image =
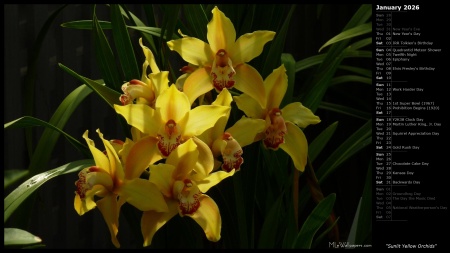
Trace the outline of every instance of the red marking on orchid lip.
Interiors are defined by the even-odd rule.
[[[122,145],[125,143],[121,140],[118,139],[114,139],[110,141],[114,142],[113,143]]]
[[[278,149],[280,144],[285,143],[284,135],[287,133],[287,130],[284,119],[283,119],[281,110],[278,108],[274,108],[269,112],[270,122],[271,120],[271,125],[269,125],[265,131],[266,136],[263,142],[266,147],[267,148],[271,149],[276,150]]]
[[[97,166],[92,166],[88,168],[89,172],[97,172],[101,171],[101,168]]]
[[[192,181],[189,179],[184,179],[183,181],[185,185],[185,186],[190,187],[192,187]]]
[[[224,132],[222,136],[223,141],[224,140],[228,140],[232,139],[232,137],[230,133],[226,132]]]
[[[228,64],[228,58],[227,53],[224,49],[220,49],[216,54],[216,65],[222,67],[222,68],[227,66]]]
[[[175,133],[177,132],[176,126],[176,122],[173,120],[171,119],[166,123],[165,128],[166,133],[170,136]]]
[[[201,193],[197,187],[192,187],[194,186],[191,180],[189,179],[185,179],[183,180],[184,186],[182,190],[178,195],[179,204],[179,208],[181,212],[182,215],[190,215],[196,212],[200,206],[200,202],[199,199],[201,195]]]
[[[231,134],[227,132],[226,132],[222,135],[222,139],[226,141],[226,145],[222,151],[222,157],[223,161],[222,168],[224,171],[229,172],[234,169],[238,172],[240,170],[240,166],[243,164],[244,160],[242,157],[243,151],[240,145],[237,140],[233,138]]]
[[[196,68],[192,66],[188,65],[187,66],[183,66],[180,70],[181,71],[184,73],[190,73],[194,72]]]
[[[134,85],[144,85],[146,84],[141,81],[137,79],[132,79],[129,83],[129,84]]]

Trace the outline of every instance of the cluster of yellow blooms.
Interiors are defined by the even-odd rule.
[[[308,149],[308,143],[301,129],[311,124],[319,123],[320,119],[298,101],[279,108],[287,88],[286,68],[282,64],[264,80],[256,69],[246,63],[262,53],[265,44],[274,38],[275,31],[257,31],[243,35],[236,40],[236,33],[232,22],[216,6],[212,12],[213,16],[207,27],[207,43],[199,39],[181,34],[182,38],[166,42],[168,47],[179,54],[189,65],[182,68],[185,73],[177,79],[176,83],[169,85],[168,71],[160,71],[150,50],[139,41],[145,56],[141,80],[131,80],[122,86],[123,94],[119,97],[122,104],[114,106],[117,113],[123,116],[131,127],[132,139],[120,140],[104,140],[102,132],[96,130],[104,145],[104,152],[95,147],[94,141],[88,138],[88,130],[83,135],[94,158],[95,165],[81,170],[76,184],[75,209],[80,216],[98,206],[110,230],[112,243],[117,247],[121,247],[117,238],[120,207],[127,202],[142,211],[141,228],[145,246],[150,245],[154,234],[167,222],[177,214],[191,217],[202,227],[209,241],[219,241],[221,236],[221,216],[217,204],[206,192],[224,179],[239,171],[244,161],[242,147],[261,140],[265,148],[276,150],[280,148],[290,155],[296,169],[302,172],[305,167]],[[232,126],[225,130],[233,101],[245,115]],[[213,102],[204,101],[204,95],[214,89],[218,95]],[[242,93],[233,97],[229,91],[233,87]],[[149,171],[149,178],[141,178],[141,173]],[[147,75],[148,67],[152,72]]]

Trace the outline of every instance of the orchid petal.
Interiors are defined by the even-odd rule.
[[[295,125],[289,122],[286,122],[287,132],[285,136],[285,143],[280,144],[280,148],[282,149],[290,156],[294,163],[295,168],[300,171],[303,172],[305,168],[307,160],[308,148],[308,143],[306,137],[301,129]]]
[[[172,197],[172,189],[171,185],[172,181],[172,176],[174,169],[175,171],[175,166],[170,164],[159,163],[161,164],[154,165],[150,165],[150,176],[149,181],[157,186],[157,187],[163,195],[169,198]]]
[[[117,236],[119,224],[118,220],[119,218],[119,210],[117,201],[117,197],[114,193],[110,195],[106,196],[96,202],[99,209],[102,214],[105,221],[107,225],[111,235],[111,240],[115,247],[119,249],[120,245],[118,241],[116,236]]]
[[[211,150],[208,145],[198,138],[193,136],[192,140],[196,143],[199,154],[197,161],[195,165],[194,170],[197,174],[196,173],[195,181],[200,180],[204,178],[213,170],[214,164],[214,158],[212,154]]]
[[[162,157],[157,147],[158,139],[152,136],[148,136],[137,141],[130,149],[126,159],[125,168],[125,178],[128,179],[138,178],[146,169],[149,165],[163,158]]]
[[[207,26],[207,39],[209,43],[214,54],[221,49],[225,49],[226,50],[232,46],[235,42],[236,38],[236,32],[233,24],[229,18],[225,16],[223,12],[219,10],[217,6],[215,6],[212,11],[213,15],[211,20]],[[197,54],[199,53],[197,50]]]
[[[172,151],[170,155],[167,157],[166,162],[168,164],[175,165],[175,170],[173,173],[172,178],[175,180],[182,180],[186,178],[188,174],[192,171],[198,159],[199,153],[196,144],[191,138],[182,144]]]
[[[263,50],[265,44],[273,39],[276,33],[272,31],[256,31],[254,32],[245,34],[239,37],[232,48],[229,50],[229,54],[234,66],[236,66],[242,63],[245,63],[250,61],[261,54]]]
[[[141,221],[141,230],[144,240],[143,246],[145,247],[151,245],[152,240],[155,233],[167,222],[178,213],[178,201],[167,199],[167,203],[169,211],[165,212],[145,211],[142,216]]]
[[[126,88],[126,92],[128,93],[131,98],[130,97],[130,102],[134,99],[145,99],[147,105],[148,104],[149,104],[155,99],[153,90],[149,86],[145,85],[128,85]]]
[[[223,140],[222,137],[223,133],[222,131],[222,135],[218,136],[218,138],[216,138],[211,146],[211,150],[213,154],[213,157],[217,157],[221,155],[222,150],[224,150],[227,145],[227,141]]]
[[[281,109],[283,117],[286,121],[289,121],[297,125],[301,128],[304,128],[311,124],[316,124],[321,122],[320,118],[313,113],[310,109],[304,106],[299,102],[294,102],[287,105],[282,109]]]
[[[184,38],[168,41],[167,44],[170,50],[178,52],[178,53],[185,61],[194,65],[199,66],[211,65],[214,58],[215,53],[211,49],[209,44],[197,38],[193,37],[184,37]]]
[[[110,166],[109,161],[106,155],[101,151],[97,148],[96,149],[95,144],[93,140],[88,137],[88,130],[86,130],[83,135],[84,140],[85,139],[92,154],[96,165],[97,166],[105,170],[109,173],[110,173]]]
[[[266,121],[262,119],[258,119],[248,118],[244,116],[242,118],[235,122],[235,124],[225,131],[230,133],[232,136],[240,145],[242,147],[252,144],[255,140],[258,133],[263,132],[266,126]]]
[[[210,78],[209,73],[205,68],[199,68],[192,73],[188,76],[187,77],[183,85],[183,91],[188,97],[191,105],[199,96],[200,96],[204,94],[213,89],[213,86]]]
[[[171,85],[168,89],[164,90],[158,97],[156,101],[155,108],[160,110],[161,118],[162,122],[168,122],[169,120],[173,120],[176,122],[178,122],[189,112],[191,105],[187,96],[182,92],[177,89],[175,85]]]
[[[160,72],[160,71],[156,63],[155,58],[151,50],[147,47],[143,45],[142,38],[140,38],[139,41],[139,43],[142,49],[145,56],[146,60],[148,63],[152,71],[152,73],[156,73]]]
[[[99,188],[103,188],[102,191],[104,187],[100,185],[96,186],[95,186],[89,191],[86,193],[92,192],[92,194],[88,195],[86,194],[85,198],[82,200],[78,194],[75,195],[74,204],[74,208],[80,216],[93,209],[96,207],[96,203],[94,201],[94,193],[98,191],[97,189]]]
[[[217,96],[215,100],[212,104],[213,105],[230,106],[233,100],[231,94],[228,89],[223,89]]]
[[[251,118],[255,118],[264,119],[265,117],[265,112],[259,103],[248,95],[247,94],[243,94],[238,96],[233,96],[234,101],[235,101],[238,108],[245,113],[245,115]]]
[[[124,179],[124,172],[121,161],[120,160],[117,153],[114,148],[109,141],[104,139],[103,135],[100,131],[99,129],[96,130],[104,145],[107,153],[107,158],[108,156],[110,166],[109,167],[110,171],[110,175],[117,178],[117,179],[122,180]]]
[[[265,108],[266,104],[266,98],[267,94],[264,88],[264,82],[261,76],[257,70],[251,66],[247,64],[242,64],[235,67],[236,74],[234,77],[235,83],[234,88],[248,95],[254,99],[259,103],[260,107]]]
[[[222,222],[218,206],[213,199],[206,195],[202,195],[200,202],[200,207],[192,215],[188,215],[193,219],[201,226],[204,231],[206,236],[209,241],[216,242],[220,240],[221,236],[221,228]]]
[[[201,134],[206,130],[214,126],[218,119],[228,114],[230,110],[230,106],[203,105],[202,106],[198,106],[191,110],[189,114],[189,117],[184,130],[184,136],[197,136]]]
[[[229,172],[223,171],[219,171],[209,174],[209,176],[200,181],[197,182],[198,188],[199,188],[201,192],[205,193],[206,192],[212,187],[216,185],[226,178],[227,178],[234,175],[235,171],[235,169],[234,169]]]
[[[158,97],[161,93],[163,91],[169,88],[169,81],[168,76],[169,72],[167,71],[161,71],[163,72],[156,73],[152,73],[148,75],[148,76],[154,87],[155,91],[155,96]]]
[[[288,83],[285,66],[281,64],[281,66],[274,70],[264,81],[265,88],[267,93],[267,101],[266,108],[270,109],[275,108],[279,108],[280,105],[283,99],[287,89]]]
[[[135,178],[135,179],[127,181],[120,188],[120,196],[124,198],[126,202],[134,206],[141,211],[146,211],[153,210],[159,212],[165,212],[169,210],[163,196],[159,190],[156,185],[147,180],[139,178]]]
[[[128,124],[135,127],[140,131],[155,137],[158,132],[160,125],[154,122],[158,120],[154,109],[144,104],[130,104],[122,106],[118,105],[114,105],[116,112],[124,117]]]

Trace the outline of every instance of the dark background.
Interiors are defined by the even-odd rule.
[[[77,20],[88,20],[92,18],[92,5],[73,4],[65,8],[51,25],[42,45],[38,60],[39,64],[35,81],[36,85],[34,92],[34,117],[48,121],[64,97],[81,84],[60,68],[57,63],[61,63],[87,78],[95,79],[100,77],[95,61],[90,30],[76,30],[60,27],[61,23]],[[99,211],[89,212],[82,217],[78,216],[73,207],[76,173],[55,178],[41,187],[37,193],[27,231],[41,237],[48,248],[112,248],[109,232]],[[29,57],[34,53],[33,46],[39,32],[49,15],[62,5],[42,4],[29,5],[5,4],[4,12],[4,124],[24,116],[24,101],[23,86]],[[323,8],[319,19],[316,5],[298,5],[292,18],[284,52],[292,54],[296,61],[315,55],[320,47],[329,39],[339,33],[359,7],[359,5],[328,5]],[[371,157],[370,149],[365,149],[343,164],[344,169],[340,169],[327,180],[324,196],[336,191],[338,197],[335,206],[335,214],[340,217],[340,230],[343,241],[347,238],[364,183],[368,165]],[[82,133],[88,128],[91,134],[99,127],[108,139],[108,136],[118,138],[123,135],[115,114],[108,106],[95,95],[90,95],[74,113],[63,131],[82,141]],[[312,138],[338,119],[340,123],[332,143],[324,151],[325,155],[333,150],[365,122],[361,120],[319,109],[315,114],[320,115],[322,122],[313,129],[308,129],[305,135]],[[29,158],[25,144],[25,137],[23,129],[7,129],[4,133],[4,169],[26,169],[29,164]],[[347,105],[350,96],[359,96],[361,100],[370,100],[370,86],[349,83],[347,89],[329,90],[324,99],[329,102]],[[52,169],[72,161],[83,159],[82,155],[62,137],[56,145],[51,161],[46,170]],[[132,236],[126,233],[129,224],[121,223],[120,241],[123,248],[134,247],[135,243]],[[145,22],[142,8],[138,5],[129,4],[128,9]],[[99,19],[109,20],[108,9],[98,7],[96,12]],[[34,130],[34,145],[38,142],[43,129],[37,126]],[[307,78],[308,71],[302,71],[295,76],[298,83]],[[135,45],[136,57],[143,57],[136,36]],[[371,108],[356,108],[370,113]],[[5,189],[5,197],[13,189]],[[13,213],[11,220],[17,219]],[[323,161],[327,157],[318,157]]]

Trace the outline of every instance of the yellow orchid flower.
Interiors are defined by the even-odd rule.
[[[113,140],[114,146],[108,141],[103,138],[103,134],[98,130],[97,131],[101,139],[106,150],[103,152],[96,148],[93,140],[88,138],[88,129],[82,136],[86,141],[93,156],[96,165],[83,169],[78,173],[79,178],[75,183],[77,188],[75,192],[74,207],[77,212],[80,216],[93,209],[98,207],[103,216],[111,235],[111,241],[118,249],[121,245],[117,239],[117,235],[119,226],[119,215],[121,206],[127,202],[142,211],[154,210],[156,212],[164,212],[169,210],[161,193],[155,185],[147,180],[138,177],[148,166],[148,156],[143,155],[153,147],[146,142],[152,142],[151,138],[144,138],[130,148],[126,154],[128,159],[124,168],[116,150],[121,145],[127,145]]]
[[[229,89],[234,88],[250,96],[264,106],[265,96],[263,85],[263,80],[258,71],[247,63],[261,54],[265,44],[274,38],[276,32],[270,31],[256,31],[252,33],[248,33],[241,36],[236,40],[236,31],[233,24],[216,5],[212,11],[212,18],[207,27],[207,43],[197,38],[191,37],[184,35],[179,39],[168,41],[167,44],[170,49],[176,51],[187,62],[199,67],[187,77],[184,83],[183,90],[188,96],[192,104],[198,96],[206,93],[214,88],[218,92],[225,88]]]
[[[281,109],[279,108],[287,89],[287,78],[285,66],[283,65],[273,71],[264,81],[264,87],[267,95],[266,107],[262,107],[254,100],[245,94],[238,96],[234,96],[234,100],[239,109],[243,111],[248,117],[263,119],[266,121],[265,131],[256,138],[262,140],[265,147],[269,149],[276,150],[279,148],[283,149],[293,160],[295,168],[300,171],[304,171],[307,159],[308,149],[308,145],[307,140],[303,132],[300,128],[304,128],[311,124],[316,124],[320,122],[320,118],[314,114],[310,109],[304,106],[299,102],[294,102],[287,105]]]
[[[240,119],[232,126],[225,130],[229,117],[230,113],[227,113],[226,116],[220,118],[213,127],[207,130],[197,138],[202,140],[211,148],[214,158],[216,158],[215,163],[214,170],[220,166],[223,170],[228,172],[234,169],[238,172],[244,161],[242,148],[247,145],[253,143],[257,134],[264,130],[265,126],[265,121],[261,119],[254,119],[243,117]],[[227,89],[223,89],[212,104],[217,105],[230,106],[233,98]]]
[[[169,208],[169,212],[157,212],[153,210],[143,212],[141,223],[141,228],[144,239],[144,247],[149,246],[155,233],[167,222],[178,213],[181,217],[186,216],[190,217],[196,221],[203,229],[208,240],[215,242],[221,239],[221,227],[222,223],[219,208],[213,199],[204,193],[227,177],[234,175],[235,169],[229,172],[219,171],[212,173],[214,163],[212,153],[207,145],[195,138],[191,138],[182,144],[169,155],[164,164],[150,165],[150,171],[151,175],[149,181],[155,184],[163,194]]]
[[[124,117],[129,124],[145,134],[158,138],[157,145],[160,152],[161,158],[165,158],[176,148],[182,143],[191,137],[200,135],[207,129],[212,127],[219,118],[227,114],[230,110],[230,106],[205,105],[198,106],[192,109],[188,97],[183,92],[179,91],[175,85],[171,85],[168,89],[164,90],[158,97],[155,104],[155,109],[143,104],[131,104],[122,106],[118,105],[114,105],[116,112]]]
[[[134,79],[130,81],[123,84],[121,88],[124,93],[120,96],[120,100],[123,105],[129,104],[138,103],[146,104],[153,107],[157,96],[162,92],[160,91],[167,89],[169,85],[168,71],[160,71],[157,65],[153,54],[149,48],[143,45],[142,38],[140,38],[139,43],[142,49],[146,59],[143,64],[142,69],[142,73],[141,80]],[[147,71],[150,66],[152,73],[148,74],[147,75]]]

